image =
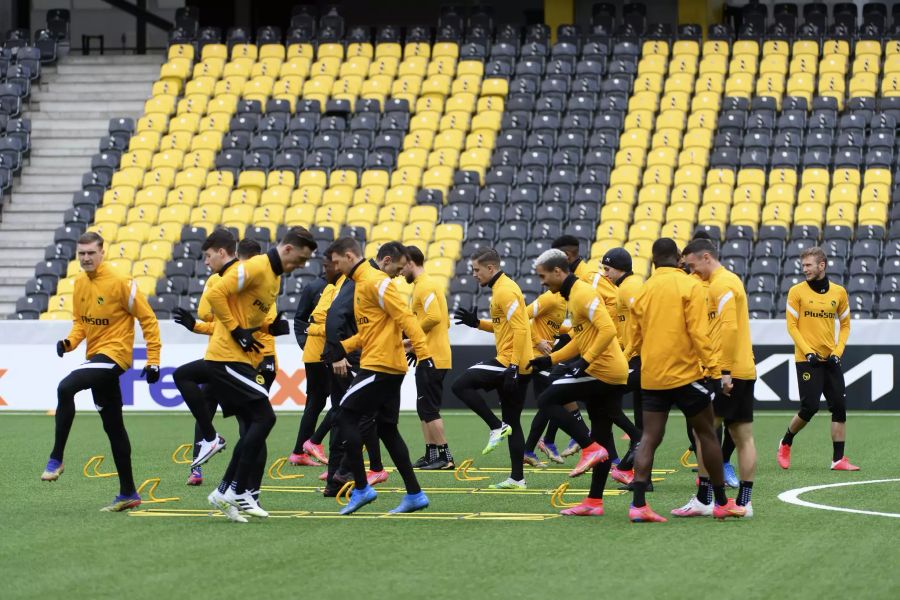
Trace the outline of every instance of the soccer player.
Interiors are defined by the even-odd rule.
[[[530,318],[531,326],[532,351],[534,356],[548,356],[553,352],[554,342],[563,330],[562,324],[567,314],[566,301],[559,293],[547,290],[526,307],[526,315]],[[525,442],[524,463],[536,467],[543,467],[547,465],[539,460],[534,451],[537,447],[553,462],[561,464],[565,462],[555,447],[555,435],[559,425],[546,414],[538,411],[532,420],[529,434]],[[551,382],[551,374],[549,370],[532,371],[532,379],[535,399],[539,397]]]
[[[490,321],[480,320],[474,310],[456,309],[454,316],[457,323],[495,333],[496,358],[473,365],[453,383],[452,390],[461,401],[484,420],[490,429],[489,440],[481,454],[486,454],[497,448],[504,438],[509,438],[509,452],[511,463],[510,477],[504,481],[490,486],[497,489],[526,489],[523,466],[524,438],[520,420],[530,375],[529,362],[533,356],[529,324],[525,311],[525,301],[519,286],[501,270],[499,254],[490,247],[475,251],[470,260],[474,276],[481,286],[491,288]],[[497,391],[500,399],[502,420],[497,418],[480,393],[481,389]]]
[[[715,377],[720,377],[717,357],[709,340],[706,296],[702,284],[678,268],[680,255],[674,240],[662,238],[654,242],[651,250],[655,271],[646,282],[632,305],[634,321],[631,344],[624,354],[641,356],[641,377],[643,408],[643,433],[635,461],[635,475],[632,484],[634,495],[628,517],[634,522],[666,522],[664,518],[652,511],[645,499],[656,449],[662,441],[669,412],[674,404],[681,410],[703,448],[711,448],[701,456],[712,482],[715,501],[713,512],[714,518],[741,517],[747,510],[726,497],[721,450],[713,426],[712,396],[704,376],[703,366]]]
[[[779,466],[784,470],[790,467],[791,448],[795,435],[806,426],[819,409],[820,398],[824,394],[831,417],[831,434],[833,446],[831,470],[848,471],[860,470],[844,454],[846,427],[846,407],[845,384],[841,361],[850,332],[850,309],[846,289],[829,281],[826,274],[827,260],[824,251],[817,246],[802,251],[800,258],[806,281],[795,285],[789,290],[786,313],[787,329],[795,345],[795,359],[801,406],[800,411],[792,419],[786,432],[779,445],[777,456]],[[835,321],[839,321],[839,334],[835,342]]]
[[[683,252],[685,262],[698,277],[708,283],[707,296],[710,342],[718,353],[721,376],[714,401],[714,410],[718,424],[723,421],[737,447],[740,478],[736,505],[746,507],[746,517],[752,517],[751,496],[756,467],[756,450],[752,432],[754,389],[756,374],[751,337],[747,296],[741,279],[719,263],[716,245],[710,240],[698,239],[688,243]],[[673,510],[671,514],[682,517],[712,515],[712,495],[703,461],[699,460],[699,492],[682,508]],[[702,446],[698,449],[701,455],[707,450]]]
[[[216,399],[208,393],[210,377],[205,360],[199,359],[180,366],[173,373],[174,382],[195,419],[193,458],[187,485],[201,485],[203,481],[202,465],[218,452],[225,448],[225,439],[215,431],[212,422],[217,406]],[[231,232],[224,228],[217,228],[207,237],[201,248],[205,263],[213,272],[207,279],[197,310],[199,319],[195,319],[191,312],[178,306],[173,312],[174,321],[193,332],[211,336],[214,328],[213,318],[208,299],[208,291],[220,282],[223,274],[237,262],[235,254],[237,242]]]
[[[64,471],[63,459],[65,447],[75,416],[74,396],[80,391],[90,389],[110,444],[121,488],[112,503],[100,510],[108,512],[119,512],[139,506],[142,500],[136,490],[132,471],[130,442],[123,420],[123,409],[119,378],[132,364],[134,337],[134,320],[138,318],[147,346],[147,362],[140,375],[150,384],[158,382],[161,344],[157,319],[144,296],[130,277],[121,275],[104,263],[104,239],[96,232],[87,232],[77,239],[76,254],[83,272],[76,277],[73,295],[73,324],[68,336],[56,343],[56,353],[60,357],[76,348],[83,340],[87,339],[86,360],[61,381],[58,387],[58,404],[55,417],[55,442],[41,480],[55,482]]]
[[[621,400],[628,377],[628,366],[617,340],[615,325],[592,287],[569,272],[569,266],[565,254],[556,248],[544,252],[535,260],[535,271],[544,285],[567,300],[570,319],[572,340],[563,348],[548,356],[540,356],[530,362],[535,369],[549,369],[552,364],[570,360],[566,365],[554,368],[554,380],[538,399],[539,412],[546,413],[559,422],[560,426],[576,440],[582,449],[580,460],[570,473],[570,477],[578,476],[593,468],[592,480],[588,497],[579,505],[561,512],[565,515],[582,516],[599,516],[603,514],[603,491],[611,465],[606,447],[614,447],[612,436],[612,418],[621,411]],[[572,400],[584,402],[591,422],[591,429],[563,407]]]
[[[642,278],[632,272],[632,258],[625,248],[612,248],[606,252],[601,261],[604,276],[616,286],[616,316],[615,320],[618,342],[623,350],[629,346],[633,324],[631,313],[631,306],[644,283]],[[642,408],[640,388],[640,356],[626,357],[629,363],[628,390],[632,391],[634,419],[633,425],[639,432],[642,428]],[[640,435],[629,435],[630,441],[629,449],[620,463],[612,467],[609,477],[628,486],[633,479],[633,457],[640,440]]]
[[[409,457],[408,449],[398,429],[401,386],[408,367],[402,341],[404,331],[410,339],[418,362],[417,370],[422,370],[427,382],[436,377],[434,364],[427,347],[426,337],[414,315],[410,312],[388,273],[379,270],[363,259],[359,243],[351,237],[337,239],[329,248],[330,257],[342,273],[355,281],[354,305],[358,334],[340,344],[343,351],[361,350],[360,368],[351,385],[340,401],[340,431],[346,442],[346,460],[353,474],[355,485],[348,503],[339,513],[351,514],[377,498],[377,494],[368,482],[362,454],[361,420],[367,415],[375,414],[378,434],[402,478],[407,492],[400,504],[389,512],[396,513],[414,512],[428,507],[428,499],[419,485]]]
[[[346,277],[339,272],[328,256],[324,256],[323,265],[327,284],[307,320],[294,318],[294,331],[296,336],[303,336],[305,340],[303,358],[307,384],[307,402],[300,421],[298,434],[294,449],[289,458],[290,462],[295,465],[314,466],[328,463],[328,458],[321,443],[331,427],[333,416],[330,411],[323,420],[322,426],[316,429],[316,424],[318,417],[324,409],[331,390],[331,377],[328,367],[322,360],[322,355],[325,345],[325,325],[327,316],[335,296],[346,282]]]
[[[207,359],[211,375],[211,393],[215,394],[223,408],[233,412],[246,423],[218,489],[208,499],[217,506],[233,521],[242,522],[246,520],[235,509],[255,517],[265,517],[269,514],[260,507],[253,493],[253,483],[262,477],[258,459],[276,419],[268,397],[265,377],[254,368],[265,345],[253,337],[254,332],[273,323],[271,309],[280,291],[281,275],[304,265],[317,246],[311,234],[303,227],[291,227],[276,246],[264,254],[236,264],[209,293],[209,301],[216,320]]]
[[[440,414],[442,402],[444,380],[452,365],[449,335],[449,316],[445,292],[441,284],[426,273],[424,267],[425,257],[417,246],[406,246],[408,261],[402,271],[406,281],[414,287],[410,300],[410,307],[426,336],[427,346],[436,370],[427,377],[417,368],[415,377],[417,390],[417,412],[420,419],[425,443],[425,453],[413,466],[427,470],[453,469],[455,465],[445,435],[444,424]],[[404,340],[404,346],[408,354],[413,350],[410,340]],[[415,359],[410,353],[410,361]]]

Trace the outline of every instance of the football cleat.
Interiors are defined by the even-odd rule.
[[[489,489],[495,489],[518,490],[527,489],[526,481],[524,479],[520,481],[514,479],[510,477],[505,480],[498,483],[489,485]]]
[[[555,444],[555,443],[544,441],[542,438],[538,443],[537,448],[545,454],[551,462],[562,464],[566,461],[560,456]]]
[[[609,476],[614,480],[624,485],[628,485],[633,481],[634,475],[634,470],[621,470],[614,466],[610,471]]]
[[[791,446],[783,443],[783,440],[779,445],[777,453],[777,461],[779,465],[782,469],[787,469],[790,467],[791,455]]]
[[[250,491],[246,491],[241,494],[237,494],[233,489],[229,488],[224,497],[225,501],[239,509],[239,511],[251,516],[261,518],[265,518],[269,516],[268,512],[261,508]]]
[[[418,459],[415,463],[412,464],[413,468],[420,469],[429,464],[429,462],[427,456],[428,455],[424,455]]]
[[[218,489],[214,489],[207,497],[209,503],[212,507],[221,511],[230,521],[240,523],[247,523],[248,521],[244,516],[240,514],[239,508],[231,504],[225,499],[225,495],[218,491]]]
[[[322,444],[315,444],[310,439],[303,443],[303,450],[308,454],[318,461],[323,464],[328,464],[328,458],[325,453],[324,448]]]
[[[860,468],[850,463],[849,459],[845,456],[839,460],[831,463],[831,470],[842,471],[859,471]]]
[[[40,477],[41,481],[56,481],[64,471],[64,464],[60,461],[51,458],[49,459],[44,471]]]
[[[713,508],[711,504],[704,504],[697,499],[696,496],[692,496],[688,503],[681,507],[671,511],[671,514],[677,517],[704,517],[713,515]]]
[[[512,432],[512,427],[504,423],[501,423],[501,428],[490,430],[489,439],[487,444],[482,451],[483,456],[484,455],[488,454],[497,448],[504,438],[508,437]]]
[[[603,503],[603,499],[595,499],[587,498],[580,504],[560,511],[560,514],[566,516],[601,516],[604,514]]]
[[[577,477],[592,468],[598,463],[602,462],[608,459],[608,453],[606,449],[602,447],[599,443],[593,442],[592,444],[581,451],[581,458],[574,468],[569,474],[570,477]]]
[[[339,511],[339,514],[344,515],[352,514],[367,504],[373,502],[377,497],[377,493],[371,486],[367,486],[363,489],[354,489],[352,490],[348,504]]]
[[[185,485],[194,486],[198,486],[203,484],[203,478],[202,471],[201,467],[196,467],[191,469],[190,475]]]
[[[739,488],[739,481],[736,473],[734,468],[730,462],[725,462],[723,466],[724,474],[724,482],[727,487],[734,488]]]
[[[388,472],[385,470],[377,471],[373,471],[371,470],[367,472],[367,482],[369,486],[371,486],[387,481],[389,476]]]
[[[640,507],[636,507],[631,504],[629,511],[629,518],[632,523],[649,522],[667,522],[667,519],[657,514],[647,505]]]
[[[534,452],[525,452],[523,458],[523,463],[536,468],[545,468],[547,465],[538,458]]]
[[[581,448],[579,444],[573,439],[570,440],[567,446],[560,455],[563,458],[576,454]]]
[[[308,454],[309,453],[303,452],[305,453],[292,453],[289,458],[289,462],[293,465],[298,466],[321,466],[321,463]]]
[[[439,454],[434,460],[425,464],[421,469],[424,470],[441,470],[454,469],[455,467],[454,463],[448,460],[446,454]]]
[[[225,440],[222,436],[217,434],[212,441],[201,440],[196,444],[199,448],[197,456],[191,464],[191,468],[203,465],[217,453],[226,448],[226,444]]]
[[[318,475],[318,479],[321,481],[327,481],[328,475],[328,471],[327,469]]]
[[[730,517],[735,518],[740,518],[745,516],[746,512],[746,507],[737,505],[734,499],[728,499],[725,505],[716,505],[713,509],[713,517],[716,519],[723,520]]]
[[[426,495],[421,491],[416,494],[406,494],[399,505],[395,508],[390,510],[389,513],[394,514],[415,512],[423,509],[429,506],[429,501]]]
[[[128,495],[117,495],[111,504],[100,509],[101,512],[120,512],[138,507],[141,503],[141,497],[136,491],[132,494]]]
[[[745,513],[743,518],[751,518],[753,517],[753,513],[752,502],[745,505],[743,505],[745,509]]]

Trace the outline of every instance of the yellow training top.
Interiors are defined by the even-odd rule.
[[[526,314],[524,297],[518,285],[504,273],[500,272],[489,283],[492,293],[490,307],[491,322],[481,321],[478,329],[494,332],[497,353],[496,360],[506,367],[512,364],[519,366],[520,372],[530,373],[529,362],[533,356],[530,329]]]
[[[661,390],[677,388],[702,379],[704,375],[701,365],[705,366],[713,378],[720,376],[717,358],[709,338],[706,294],[702,284],[676,267],[658,267],[646,282],[632,305],[632,313],[635,323],[632,339],[625,353],[629,356],[640,354],[642,362],[641,377],[642,389]]]
[[[448,369],[452,368],[451,348],[449,338],[449,329],[450,323],[447,302],[443,287],[439,282],[427,274],[423,273],[415,279],[410,300],[410,307],[426,336],[426,344],[437,369]]]
[[[827,287],[821,292],[815,291],[806,281],[793,286],[788,293],[786,313],[787,329],[795,344],[795,361],[806,362],[806,354],[813,353],[824,359],[831,355],[842,356],[850,333],[850,310],[846,288],[829,281]],[[838,338],[835,342],[835,324],[836,319],[840,324]]]
[[[553,344],[556,337],[560,332],[567,313],[566,300],[558,293],[545,291],[526,307],[526,314],[531,320],[531,338],[533,346],[533,354],[537,356],[542,354],[537,345],[540,341],[547,341]]]
[[[106,355],[123,369],[128,369],[132,363],[134,340],[134,319],[139,320],[147,348],[147,364],[159,365],[161,346],[158,322],[155,314],[131,277],[121,275],[101,261],[94,273],[81,272],[75,279],[73,297],[73,325],[66,339],[70,342],[67,351],[74,350],[82,340],[87,339],[86,357],[90,358],[98,354]]]
[[[625,276],[617,285],[616,306],[616,319],[617,337],[620,345],[623,350],[628,347],[631,338],[634,325],[634,321],[631,315],[631,307],[640,290],[643,285],[643,279],[639,276],[634,274],[630,274]],[[630,355],[625,358],[630,359]]]
[[[340,275],[335,284],[327,284],[323,290],[317,303],[311,314],[307,334],[307,340],[303,354],[303,363],[322,362],[321,356],[325,346],[325,322],[332,303],[334,299],[346,280],[345,275]]]
[[[750,332],[750,323],[747,296],[742,280],[732,272],[723,267],[719,267],[709,277],[708,297],[709,335],[714,348],[718,353],[721,371],[730,371],[733,378],[751,380],[756,378],[756,371]]]
[[[568,301],[568,309],[572,325],[571,330],[572,340],[563,348],[551,354],[551,360],[555,363],[566,361],[580,354],[583,360],[589,362],[587,373],[603,382],[615,385],[623,385],[627,383],[628,375],[628,364],[616,337],[616,328],[597,293],[589,284],[570,276],[564,283],[560,293]]]

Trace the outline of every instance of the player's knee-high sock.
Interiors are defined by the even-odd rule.
[[[471,410],[481,417],[490,429],[497,429],[501,427],[502,423],[490,409],[481,394],[474,388],[470,387],[465,383],[466,375],[463,375],[453,384],[452,389],[453,393]]]
[[[125,495],[133,494],[136,490],[132,470],[130,441],[124,423],[121,406],[117,405],[103,407],[100,413],[104,428],[109,440],[120,483],[120,494]]]
[[[524,479],[524,473],[522,457],[524,453],[524,436],[521,424],[521,415],[522,409],[521,405],[513,405],[511,403],[502,407],[502,415],[503,421],[510,426],[512,430],[508,440],[509,453],[511,461],[511,478],[520,481]]]
[[[334,422],[333,411],[329,411],[325,416],[313,434],[309,439],[315,444],[322,444],[325,437],[331,430]]]
[[[313,385],[307,391],[307,402],[301,417],[294,453],[299,454],[303,452],[303,444],[313,436],[318,418],[325,407],[328,396],[328,386],[320,383],[319,379],[327,383],[328,373],[324,366],[320,367],[321,363],[312,363],[306,367],[313,377],[308,376],[307,381]]]
[[[416,494],[422,491],[418,482],[410,460],[408,448],[399,432],[397,425],[390,423],[379,423],[377,430],[378,435],[385,446],[398,471],[403,479],[407,494]]]
[[[559,429],[559,425],[553,419],[549,419],[546,432],[543,437],[545,443],[550,443],[555,444],[556,436]]]
[[[212,424],[212,416],[215,412],[209,410],[208,401],[202,389],[194,377],[190,376],[191,371],[187,369],[188,364],[175,370],[173,374],[173,379],[185,403],[195,420],[195,426],[204,440],[211,440],[215,438],[216,432]]]
[[[370,469],[374,471],[381,471],[385,469],[382,461],[379,434],[379,426],[374,417],[366,416],[360,424],[360,432],[362,441],[365,446],[369,461]]]
[[[736,446],[734,441],[727,427],[725,427],[723,435],[722,446],[723,460],[726,462],[730,462],[732,456]]]
[[[54,445],[50,455],[51,458],[62,461],[66,444],[72,427],[75,416],[75,410],[74,397],[78,390],[75,385],[69,382],[69,376],[60,383],[58,390],[58,403],[55,418],[55,434]]]
[[[262,480],[266,469],[267,459],[267,444],[263,442],[263,446],[257,456],[255,468],[250,480],[248,489],[254,490],[258,494],[262,484]]]
[[[238,493],[242,493],[252,488],[252,484],[257,467],[260,454],[264,446],[267,438],[276,421],[275,415],[270,405],[267,401],[262,404],[262,409],[250,415],[247,429],[242,438],[244,446],[237,468],[235,479],[237,484],[236,489]]]
[[[624,413],[621,409],[614,415],[612,421],[614,425],[625,432],[633,443],[639,441],[641,436],[641,432]]]
[[[352,471],[357,489],[364,489],[367,485],[366,473],[362,455],[362,443],[360,431],[360,414],[342,409],[339,418],[341,433],[345,442],[345,456],[343,462]],[[330,460],[330,465],[334,462]]]
[[[525,442],[525,450],[533,453],[545,429],[548,425],[549,419],[545,412],[538,411],[532,420],[528,437]]]
[[[595,440],[610,452],[610,459],[596,464],[593,468],[590,489],[588,497],[598,499],[603,498],[603,492],[611,466],[615,450],[614,437],[612,433],[612,421],[608,418],[602,417],[598,419],[591,419],[591,433],[594,440]]]
[[[555,402],[543,395],[539,402],[540,410],[546,412],[551,421],[556,421],[564,431],[570,435],[583,448],[588,447],[592,442],[589,431],[584,422],[565,409],[563,405]]]

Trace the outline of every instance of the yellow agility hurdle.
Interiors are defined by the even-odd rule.
[[[145,480],[137,489],[138,494],[142,495],[142,504],[148,504],[172,502],[180,500],[180,497],[176,497],[160,498],[155,496],[155,492],[160,483],[160,477]],[[143,499],[143,494],[146,494],[147,499]]]
[[[83,473],[86,478],[104,478],[117,476],[118,472],[113,472],[103,473],[99,471],[99,469],[105,459],[105,455],[97,455],[90,457],[83,467]]]
[[[176,449],[172,454],[172,461],[176,464],[190,464],[194,461],[192,455],[193,445],[192,444],[182,444],[176,448]]]
[[[269,477],[274,480],[287,480],[303,478],[304,474],[286,474],[282,473],[282,469],[289,459],[286,457],[280,457],[273,462],[269,467],[267,472]]]

